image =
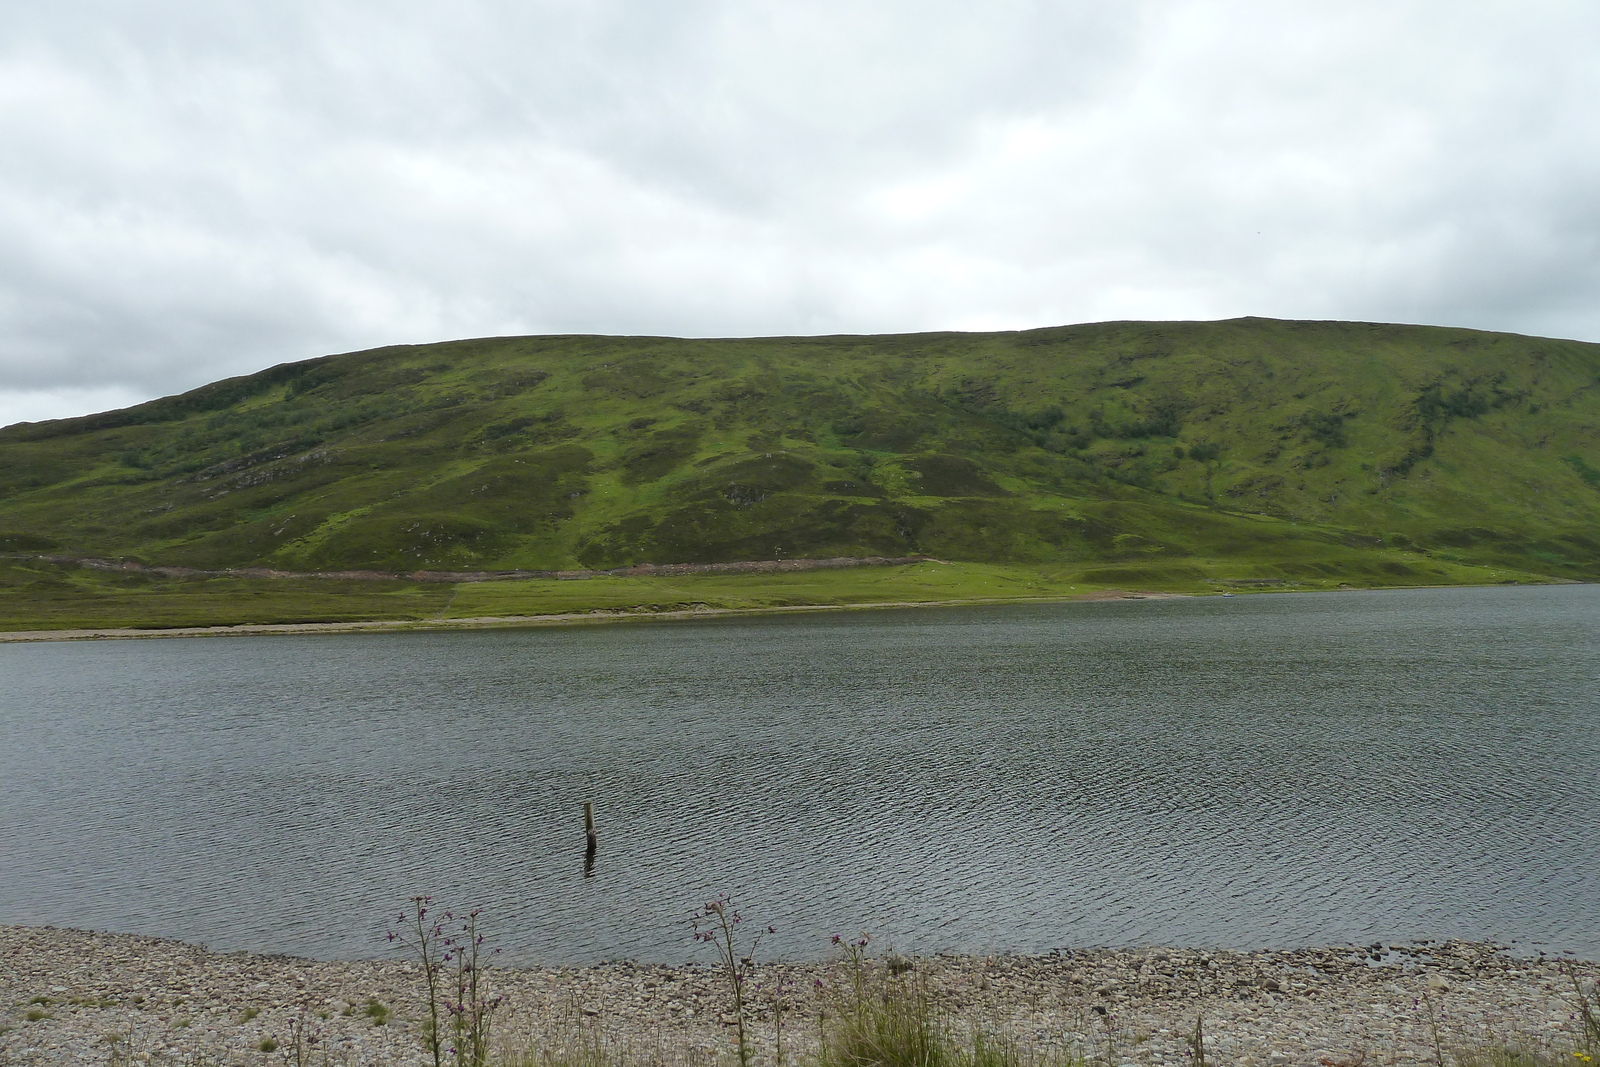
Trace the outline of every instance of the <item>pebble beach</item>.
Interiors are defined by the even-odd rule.
[[[916,982],[955,1031],[978,1031],[1014,1040],[1043,1062],[1068,1055],[1116,1066],[1192,1064],[1197,1022],[1207,1063],[1259,1067],[1434,1063],[1479,1049],[1512,1047],[1568,1058],[1582,1036],[1575,977],[1592,1004],[1596,963],[1519,958],[1497,945],[1451,941],[1244,952],[1165,949],[1061,951],[1047,955],[939,956],[898,962],[902,981]],[[0,1064],[278,1064],[414,1065],[427,1063],[419,1028],[426,1004],[419,965],[408,960],[325,961],[214,950],[174,940],[47,927],[0,926]],[[736,1064],[726,984],[708,966],[669,966],[621,961],[576,968],[490,968],[489,979],[504,1002],[495,1019],[495,1042],[508,1062],[548,1063],[561,1048],[603,1047],[638,1064]],[[823,988],[838,988],[845,963],[759,963],[752,978],[751,1036],[758,1064],[793,1061],[816,1047]]]

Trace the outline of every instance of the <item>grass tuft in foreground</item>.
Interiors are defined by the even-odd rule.
[[[917,980],[890,974],[876,980],[869,978],[864,954],[868,939],[864,936],[853,942],[834,941],[847,953],[849,981],[843,989],[832,990],[828,999],[836,1006],[831,1023],[825,1023],[817,1067],[1014,1067],[1014,1049],[976,1035],[967,1043],[958,1042],[948,1023],[930,999],[926,987]]]

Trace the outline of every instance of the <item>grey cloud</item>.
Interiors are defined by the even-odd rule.
[[[289,359],[396,341],[524,331],[654,332],[695,335],[1030,326],[1108,317],[1210,317],[1245,314],[1422,321],[1598,337],[1594,120],[1600,77],[1588,55],[1600,14],[1579,3],[1285,5],[1256,0],[1137,3],[684,3],[334,2],[15,5],[0,66],[0,419],[65,415],[110,397],[157,395]]]

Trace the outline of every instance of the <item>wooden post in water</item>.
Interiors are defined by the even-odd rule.
[[[593,811],[593,803],[589,801],[584,801],[584,815],[586,839],[585,861],[584,872],[586,877],[592,875],[593,867],[597,849],[597,839]]]

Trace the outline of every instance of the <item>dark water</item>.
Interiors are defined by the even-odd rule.
[[[1600,956],[1600,586],[1299,595],[901,611],[493,632],[0,645],[0,920],[147,932],[239,948],[332,957],[382,954],[385,923],[414,892],[483,907],[510,960],[543,963],[694,958],[685,916],[708,895],[730,891],[754,921],[780,927],[762,954],[823,956],[827,934],[865,929],[909,953],[1158,943],[1237,947],[1460,936]],[[595,800],[602,838],[593,877],[584,877],[581,801]]]

